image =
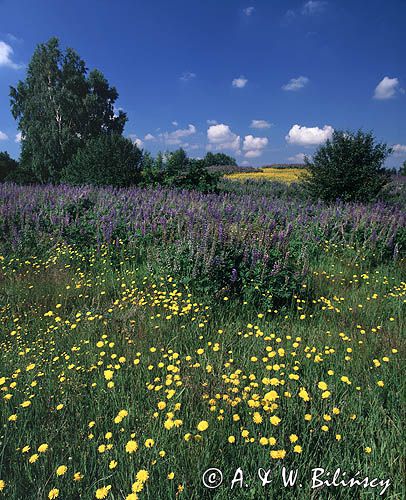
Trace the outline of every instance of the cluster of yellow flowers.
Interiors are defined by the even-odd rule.
[[[266,167],[259,170],[261,171],[246,172],[242,172],[229,174],[224,177],[234,180],[244,181],[245,180],[261,180],[274,181],[286,183],[298,182],[301,178],[305,171],[299,168],[279,168]]]
[[[360,394],[369,397],[372,381],[375,391],[386,391],[392,363],[398,351],[396,339],[381,345],[378,338],[398,320],[394,312],[368,325],[361,325],[361,312],[380,301],[395,305],[387,311],[395,310],[406,295],[406,286],[378,273],[318,271],[316,277],[342,289],[368,287],[355,306],[336,290],[331,297],[312,299],[297,294],[295,309],[285,314],[277,310],[257,311],[256,318],[244,324],[215,324],[209,307],[197,301],[171,277],[140,276],[125,255],[117,272],[108,266],[107,250],[87,258],[71,247],[57,247],[54,255],[46,259],[2,261],[2,273],[14,286],[22,307],[9,304],[0,307],[0,325],[5,334],[0,341],[1,357],[0,382],[2,422],[6,429],[4,441],[18,474],[0,479],[0,493],[17,480],[47,476],[48,491],[40,490],[50,498],[73,497],[93,488],[92,495],[98,499],[106,498],[130,478],[125,495],[126,500],[137,500],[153,475],[164,473],[170,485],[177,476],[177,456],[188,454],[195,456],[199,448],[208,450],[214,438],[218,449],[228,446],[235,457],[242,458],[246,446],[255,447],[271,460],[281,461],[306,453],[318,439],[330,447],[358,445],[368,455],[374,452],[374,443],[365,440],[358,428]],[[175,495],[181,494],[188,482],[181,472],[179,484],[170,490]],[[355,320],[344,333],[345,314],[353,314]],[[47,276],[50,293],[43,293],[42,275]],[[353,359],[364,359],[361,370]],[[344,317],[338,329],[333,326]]]

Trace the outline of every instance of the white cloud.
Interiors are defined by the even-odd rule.
[[[256,9],[252,6],[250,6],[248,7],[243,9],[244,14],[247,16],[251,16],[252,14],[255,10]]]
[[[178,126],[178,122],[176,121],[172,121],[172,125],[174,126]]]
[[[193,124],[189,124],[187,129],[178,129],[172,132],[165,132],[161,134],[160,135],[168,145],[180,145],[182,141],[182,138],[190,136],[196,133],[196,128]]]
[[[206,120],[207,124],[210,125],[214,125],[218,123],[217,120],[211,120],[210,119]]]
[[[262,155],[262,150],[249,150],[243,155],[247,158],[256,158]]]
[[[4,141],[9,139],[8,138],[7,134],[1,131],[0,132],[0,141]]]
[[[307,127],[296,124],[293,125],[288,134],[285,138],[288,143],[293,144],[301,145],[305,146],[318,145],[324,142],[331,137],[334,130],[330,125],[325,125],[322,129],[318,127]]]
[[[146,141],[150,141],[155,140],[155,136],[150,133],[148,133],[144,136],[144,140]]]
[[[397,155],[405,155],[406,153],[406,145],[398,144],[396,144],[392,146],[393,152],[394,153]]]
[[[399,82],[398,78],[390,78],[385,76],[379,83],[375,89],[374,96],[375,99],[382,100],[389,99],[395,96],[399,86]]]
[[[251,121],[250,128],[259,129],[266,129],[271,127],[271,125],[268,121],[264,120],[256,120],[254,119]]]
[[[140,138],[136,138],[134,141],[135,144],[140,148],[142,148],[144,144],[144,143]]]
[[[304,162],[305,154],[303,153],[299,153],[295,155],[288,158],[289,161],[296,163],[302,163]]]
[[[23,67],[22,65],[14,63],[12,59],[13,51],[12,47],[3,41],[0,41],[0,66],[3,66],[8,67],[14,69],[19,69]]]
[[[242,161],[241,165],[245,166],[249,166],[250,164],[247,160],[243,160],[245,161]]]
[[[222,124],[216,124],[209,127],[207,131],[207,136],[209,143],[209,148],[213,148],[218,150],[223,149],[227,149],[239,152],[240,148],[240,136],[233,133],[228,125]]]
[[[233,87],[238,88],[244,88],[246,85],[248,81],[244,76],[241,76],[238,78],[233,79],[232,84]]]
[[[22,133],[20,132],[18,132],[15,137],[15,141],[16,143],[20,143],[22,139]]]
[[[282,89],[288,91],[296,91],[302,88],[309,82],[309,78],[308,78],[304,76],[300,76],[297,78],[293,78],[286,84],[282,86]]]
[[[248,135],[244,137],[243,144],[243,150],[247,152],[243,155],[247,158],[254,158],[259,157],[262,153],[263,149],[267,146],[269,140],[265,137],[255,137],[252,135]]]
[[[196,78],[197,75],[195,73],[191,72],[182,72],[184,73],[180,76],[180,80],[186,82],[191,80],[195,78]]]
[[[307,15],[313,15],[322,12],[327,2],[319,0],[309,0],[303,5],[302,10],[302,14]]]

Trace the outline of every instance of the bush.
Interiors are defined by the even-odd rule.
[[[16,172],[18,166],[18,162],[11,158],[8,153],[5,150],[4,152],[0,152],[0,182],[2,182],[9,179],[7,178],[11,176]]]
[[[103,186],[126,187],[135,184],[139,181],[142,159],[142,153],[138,147],[129,140],[117,134],[107,134],[105,135],[88,141],[75,155],[72,160],[66,168],[62,180],[67,183],[77,185],[90,184],[98,186]]]
[[[306,157],[305,161],[308,174],[304,180],[308,191],[313,198],[328,201],[336,200],[364,202],[374,199],[389,180],[389,176],[383,166],[385,160],[392,150],[384,143],[376,143],[373,134],[360,131],[356,133],[340,131],[335,131],[331,140],[330,139],[315,152],[312,162]]]

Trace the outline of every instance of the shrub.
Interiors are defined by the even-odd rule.
[[[98,186],[104,186],[125,187],[135,184],[139,181],[142,158],[142,153],[138,147],[129,140],[117,134],[110,134],[89,140],[75,155],[65,170],[63,180],[65,182],[76,185],[90,184]]]
[[[321,199],[325,201],[333,201],[337,200],[363,202],[373,200],[389,180],[389,176],[383,166],[385,160],[392,150],[385,144],[376,142],[372,133],[335,131],[330,139],[316,151],[312,161],[305,159],[308,175],[304,179],[307,188],[311,196],[316,199]]]
[[[9,176],[12,176],[17,169],[18,165],[17,161],[16,161],[10,157],[8,153],[5,150],[4,152],[0,152],[0,182],[7,180]]]

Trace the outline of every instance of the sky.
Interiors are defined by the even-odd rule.
[[[386,165],[399,167],[406,158],[406,0],[246,0],[80,0],[59,1],[51,0],[0,0],[0,151],[6,150],[15,158],[19,157],[20,145],[17,125],[10,112],[9,87],[25,77],[27,67],[36,45],[56,35],[64,48],[73,47],[85,61],[88,69],[100,69],[119,93],[117,107],[127,112],[128,120],[124,134],[152,153],[183,147],[191,157],[203,157],[207,151],[222,151],[235,157],[240,165],[260,166],[275,163],[301,162],[304,155],[310,156],[336,130],[372,130],[378,139],[394,147],[394,151]]]

